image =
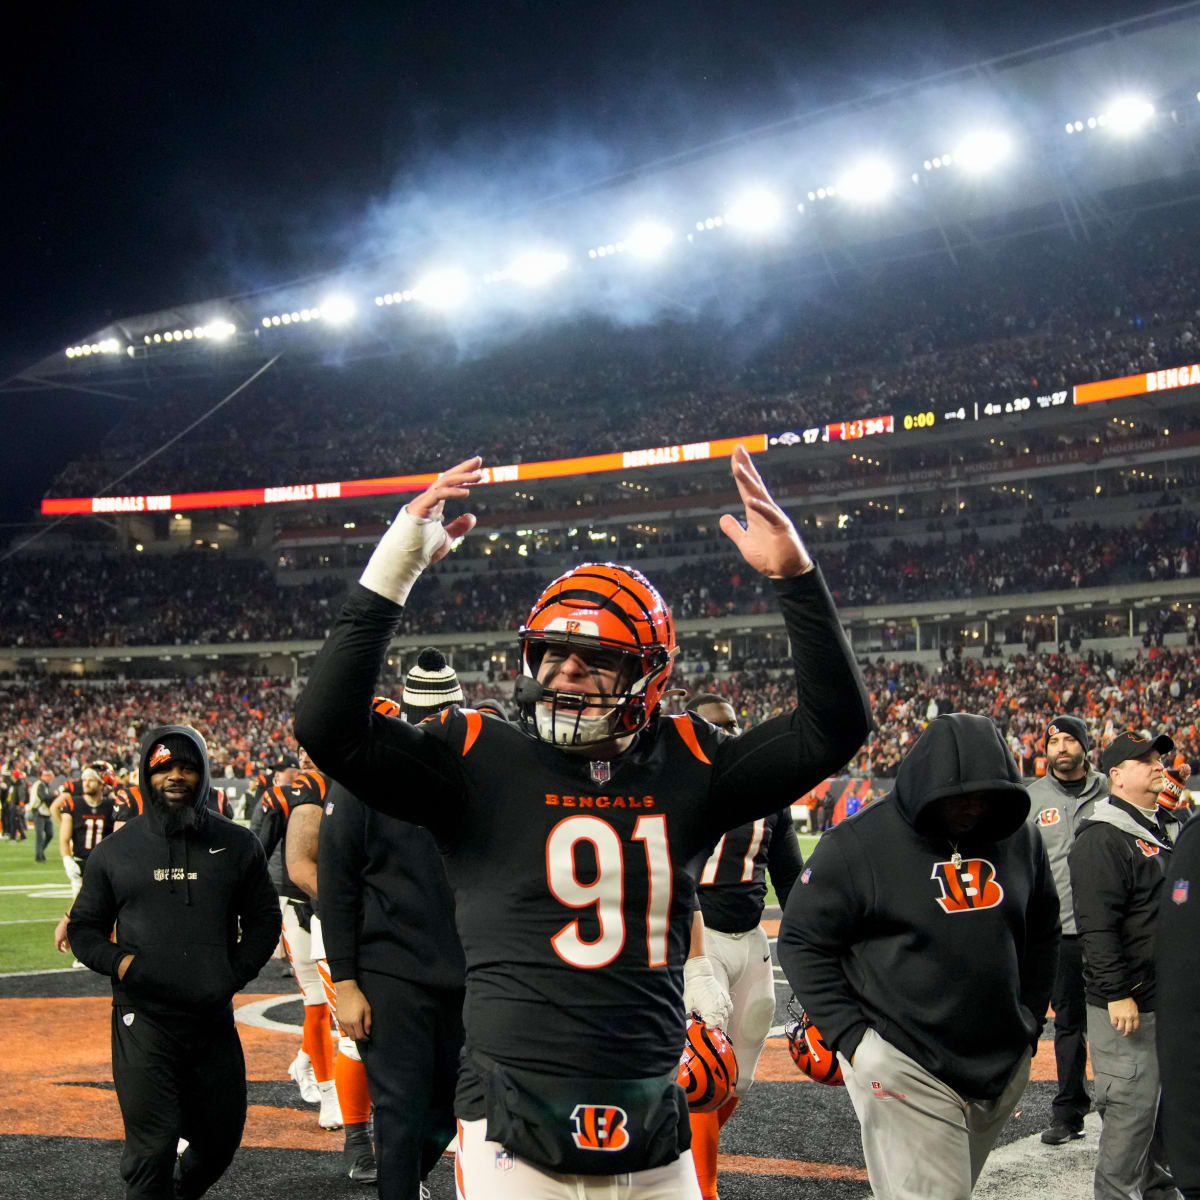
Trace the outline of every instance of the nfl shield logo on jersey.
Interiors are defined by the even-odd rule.
[[[590,776],[593,783],[600,784],[609,782],[611,775],[611,765],[609,761],[605,760],[592,760],[589,765]]]
[[[1177,905],[1181,905],[1188,901],[1189,887],[1189,881],[1185,879],[1179,879],[1175,881],[1172,893],[1172,901]]]
[[[495,1169],[499,1171],[509,1171],[514,1167],[515,1161],[514,1155],[509,1151],[504,1149],[496,1150],[495,1157]]]

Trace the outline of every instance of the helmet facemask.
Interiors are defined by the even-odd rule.
[[[565,747],[599,744],[635,733],[647,724],[651,714],[647,711],[646,696],[648,688],[670,667],[670,656],[663,650],[644,655],[587,635],[541,636],[528,631],[522,636],[523,672],[517,695],[522,725],[542,741]],[[553,689],[538,681],[548,654],[565,660],[574,653],[591,668],[587,690]],[[607,690],[597,673],[615,669],[615,680]],[[600,659],[612,656],[614,667],[588,660]],[[558,668],[551,668],[546,680],[553,679]]]
[[[640,572],[613,563],[584,564],[554,581],[541,595],[520,633],[522,672],[517,684],[516,697],[522,730],[544,742],[568,748],[600,745],[629,737],[645,727],[655,714],[677,651],[670,612],[659,594]],[[572,686],[564,686],[563,671],[574,656]]]

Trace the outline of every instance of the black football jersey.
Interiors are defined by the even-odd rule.
[[[82,863],[99,842],[113,832],[114,806],[112,799],[106,796],[93,808],[81,796],[69,795],[61,810],[72,815],[72,856]]]
[[[798,707],[734,739],[693,715],[659,716],[611,763],[594,763],[473,710],[452,708],[417,726],[371,711],[371,702],[401,608],[361,586],[355,587],[314,667],[297,712],[297,735],[326,771],[373,808],[432,830],[456,901],[456,922],[468,966],[464,1019],[469,1047],[496,1062],[556,1076],[598,1079],[650,1078],[674,1073],[685,1038],[682,979],[703,856],[724,832],[781,809],[846,762],[870,728],[869,704],[828,592],[816,571],[775,584],[795,657]],[[482,1115],[482,1097],[464,1068],[455,1111],[466,1120]]]
[[[720,838],[700,873],[698,897],[706,927],[725,933],[745,933],[761,921],[767,888],[766,877],[768,870],[781,906],[785,904],[791,887],[804,868],[789,807],[729,831]]]
[[[292,813],[301,805],[312,804],[324,807],[328,786],[326,779],[319,771],[302,772],[289,786],[272,786],[263,793],[260,801],[261,819],[256,829],[268,860],[278,852],[281,875],[278,885],[279,895],[304,902],[310,902],[310,898],[289,876],[286,869],[284,842],[288,823]]]
[[[133,819],[143,812],[143,799],[141,791],[137,785],[127,784],[116,787],[113,793],[114,807],[114,820],[125,823]]]

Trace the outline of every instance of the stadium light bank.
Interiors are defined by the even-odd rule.
[[[539,248],[518,252],[506,266],[477,277],[457,265],[432,270],[408,287],[374,296],[375,307],[384,308],[417,302],[436,311],[450,312],[465,306],[480,285],[514,284],[525,288],[542,288],[569,271],[575,258],[566,250]],[[792,201],[760,183],[739,192],[725,210],[695,220],[684,240],[693,245],[705,235],[726,229],[741,236],[767,236],[785,229],[787,220],[806,215],[804,200]],[[884,156],[871,156],[851,163],[834,182],[806,191],[809,204],[838,201],[850,207],[879,208],[894,196],[902,177],[898,168]],[[1000,128],[983,128],[962,133],[953,149],[922,160],[924,174],[956,168],[971,176],[995,175],[1015,157],[1020,145],[1014,133]],[[1064,122],[1067,136],[1101,130],[1118,139],[1134,138],[1152,128],[1158,109],[1144,94],[1129,92],[1114,96],[1097,114]],[[653,264],[666,258],[679,242],[675,228],[660,219],[646,218],[617,240],[595,244],[586,250],[586,261],[599,265],[602,260],[626,257]],[[321,322],[334,327],[350,325],[358,314],[357,302],[347,294],[328,295],[319,305],[263,315],[258,322],[263,330]],[[153,331],[142,336],[144,347],[202,341],[216,344],[229,340],[237,326],[222,317],[199,327]],[[136,352],[134,346],[111,338],[67,347],[65,357],[72,359]],[[923,171],[911,171],[911,184],[921,184]]]

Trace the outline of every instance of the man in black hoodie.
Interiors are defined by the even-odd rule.
[[[779,959],[800,1002],[838,1056],[859,1123],[873,1194],[893,1200],[960,1200],[969,1195],[1003,1124],[1023,1092],[1055,975],[1059,930],[1059,905],[1044,846],[1026,819],[1030,803],[1017,764],[991,720],[958,712],[935,718],[900,765],[894,791],[823,836],[788,900],[779,937]]]
[[[111,978],[113,990],[113,1073],[127,1138],[121,1164],[128,1200],[195,1200],[225,1172],[240,1142],[246,1114],[245,1064],[233,1016],[231,997],[257,975],[279,941],[279,905],[257,837],[208,809],[209,773],[205,742],[192,727],[168,725],[150,730],[140,748],[140,774],[147,800],[143,813],[91,852],[67,933],[76,956],[92,969]],[[174,1180],[179,1138],[189,1140]]]

